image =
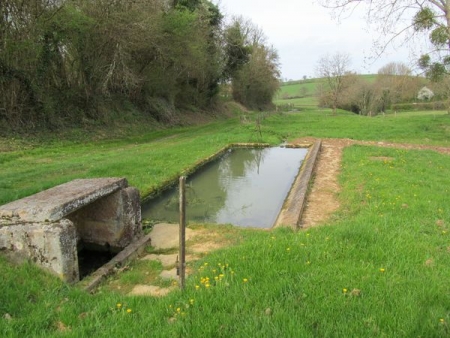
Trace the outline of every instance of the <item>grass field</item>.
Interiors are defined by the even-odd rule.
[[[301,105],[307,105],[317,106],[316,92],[316,88],[318,81],[317,79],[307,79],[309,80],[291,82],[283,84],[280,89],[274,101],[275,105],[284,105],[289,104],[298,106]]]
[[[370,146],[352,146],[345,149],[340,176],[342,189],[338,196],[342,207],[324,226],[304,231],[294,232],[288,229],[261,231],[246,229],[224,228],[235,240],[234,245],[208,254],[194,265],[194,273],[188,278],[185,292],[175,291],[163,298],[132,297],[103,287],[94,296],[65,284],[27,263],[15,267],[1,256],[0,333],[1,337],[87,337],[91,336],[182,337],[450,337],[450,294],[447,289],[450,276],[450,188],[448,172],[450,157],[431,151],[390,149]],[[262,138],[250,116],[245,124],[238,118],[202,126],[95,142],[66,142],[32,145],[25,140],[1,140],[9,143],[8,151],[0,153],[0,196],[3,203],[77,177],[124,176],[144,194],[149,193],[230,142],[262,141],[274,144],[304,136],[326,137],[450,146],[450,116],[443,113],[406,113],[369,118],[343,112],[331,117],[328,112],[310,111],[303,113],[268,115],[261,123]],[[135,274],[132,280],[143,278]],[[206,278],[215,282],[205,283]]]
[[[317,107],[318,102],[316,96],[316,89],[320,79],[305,79],[307,80],[294,81],[283,83],[273,103],[279,106],[290,105],[297,107],[308,107],[310,106]],[[371,74],[364,74],[358,76],[371,83],[375,81],[377,75]]]

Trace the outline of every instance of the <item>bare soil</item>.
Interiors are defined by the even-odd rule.
[[[337,196],[340,190],[338,180],[338,176],[340,172],[343,149],[348,146],[355,144],[404,149],[431,150],[444,154],[450,155],[450,148],[445,147],[396,143],[369,141],[360,141],[348,139],[322,139],[322,149],[316,165],[314,182],[308,196],[301,224],[303,228],[308,228],[322,224],[327,221],[330,217],[340,206]],[[312,143],[317,140],[313,138],[299,138],[292,143]],[[390,160],[386,158],[376,158],[379,160]]]

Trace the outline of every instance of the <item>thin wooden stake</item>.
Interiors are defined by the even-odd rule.
[[[186,177],[182,176],[179,180],[179,189],[180,193],[179,198],[180,211],[179,234],[179,260],[178,264],[179,272],[179,281],[180,289],[184,291],[185,283],[185,269],[186,265],[185,261],[186,243],[185,231],[186,225],[186,208],[185,187]]]

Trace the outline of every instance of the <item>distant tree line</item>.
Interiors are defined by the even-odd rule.
[[[448,105],[450,83],[443,78],[438,82],[431,82],[423,77],[413,75],[409,67],[399,62],[391,62],[379,69],[378,73],[373,81],[369,81],[350,70],[350,59],[348,54],[338,53],[322,57],[318,62],[317,71],[322,80],[316,88],[320,106],[332,108],[334,112],[339,108],[363,115],[375,115],[390,110],[417,109],[446,109]]]
[[[206,109],[217,102],[220,84],[231,86],[234,99],[252,109],[262,108],[270,104],[279,86],[278,54],[267,43],[262,32],[250,22],[240,18],[233,18],[227,26],[220,9],[207,0],[1,0],[0,8],[0,128],[21,129],[50,128],[77,123],[83,120],[107,120],[111,110],[130,106],[160,121],[170,122],[176,109]]]

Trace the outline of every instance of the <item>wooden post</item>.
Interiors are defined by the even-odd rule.
[[[180,289],[183,290],[185,286],[185,266],[186,268],[185,259],[185,248],[186,240],[185,236],[186,220],[186,216],[185,212],[186,210],[185,187],[186,177],[182,176],[179,180],[179,208],[180,213],[179,232],[179,260],[178,264],[179,272],[179,281]]]

